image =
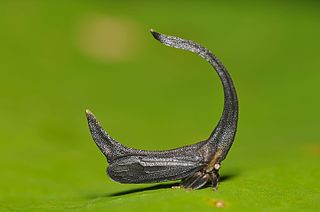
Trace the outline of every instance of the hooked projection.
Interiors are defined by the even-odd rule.
[[[151,30],[153,37],[165,45],[168,46],[193,52],[203,58],[211,64],[219,76],[223,85],[224,95],[224,107],[222,115],[216,127],[207,140],[201,141],[195,144],[182,147],[170,150],[160,151],[147,151],[127,147],[119,143],[115,140],[105,131],[92,113],[86,109],[86,114],[91,134],[96,144],[107,159],[108,164],[107,173],[113,180],[122,183],[151,183],[182,179],[180,187],[190,189],[198,189],[211,182],[213,189],[216,190],[219,178],[219,170],[222,162],[225,158],[234,140],[237,128],[238,116],[238,103],[236,91],[234,85],[230,76],[226,69],[216,56],[207,49],[192,41],[172,36],[168,36]]]

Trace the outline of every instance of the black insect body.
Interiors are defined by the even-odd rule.
[[[192,41],[172,36],[168,36],[151,30],[152,36],[165,45],[176,48],[190,51],[196,53],[209,62],[217,72],[221,80],[224,91],[224,107],[222,115],[218,124],[207,140],[190,145],[175,149],[163,151],[148,151],[135,149],[126,147],[115,140],[103,129],[93,114],[88,110],[86,111],[89,127],[94,141],[99,148],[106,157],[109,164],[107,171],[108,175],[115,181],[122,183],[151,183],[182,179],[180,187],[191,189],[197,189],[202,187],[210,181],[214,190],[217,186],[219,177],[218,173],[222,162],[225,158],[234,140],[237,128],[238,116],[238,104],[237,95],[231,77],[225,68],[216,56],[207,49]]]

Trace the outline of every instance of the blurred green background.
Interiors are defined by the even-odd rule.
[[[234,211],[320,211],[320,186],[319,82],[320,78],[320,4],[316,1],[268,1],[264,2],[248,1],[243,2],[203,1],[122,1],[118,3],[98,0],[92,1],[17,1],[1,0],[0,5],[0,108],[1,112],[0,133],[0,209],[5,210],[46,210],[159,211],[179,211],[212,210],[219,207]],[[194,143],[207,138],[219,120],[223,105],[223,98],[221,84],[216,74],[206,62],[192,53],[166,47],[155,41],[148,31],[150,27],[167,34],[194,40],[211,49],[223,62],[233,78],[239,95],[240,109],[239,129],[235,142],[221,169],[222,181],[217,192],[213,192],[208,188],[190,192],[151,185],[124,185],[113,182],[105,174],[106,161],[92,140],[87,127],[84,110],[89,108],[113,137],[128,146],[142,149],[162,150]]]

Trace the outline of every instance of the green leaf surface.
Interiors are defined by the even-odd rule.
[[[172,1],[122,1],[118,3],[103,1],[13,1],[5,0],[0,2],[0,108],[1,112],[0,133],[0,209],[4,211],[61,211],[68,210],[91,211],[208,211],[214,210],[247,211],[320,211],[320,169],[319,98],[320,62],[319,58],[320,42],[320,5],[315,1],[302,1],[282,2],[274,1],[258,2]],[[106,161],[92,140],[88,130],[84,112],[87,108],[94,112],[104,127],[116,139],[127,146],[150,150],[164,150],[194,143],[207,138],[217,123],[223,107],[223,98],[221,84],[216,74],[206,62],[192,53],[165,47],[154,40],[148,31],[150,28],[196,41],[212,50],[223,62],[233,78],[239,95],[240,109],[239,128],[235,142],[221,168],[221,180],[218,191],[213,192],[210,187],[194,191],[170,188],[175,182],[157,184],[123,185],[112,181],[105,175]]]

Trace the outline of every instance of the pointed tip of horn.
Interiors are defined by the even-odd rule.
[[[88,109],[86,109],[85,112],[87,116],[89,115],[93,115],[93,113]]]
[[[90,110],[86,109],[85,112],[86,116],[89,126],[91,133],[94,131],[102,129],[102,128],[99,122],[95,116]]]
[[[150,29],[150,31],[154,38],[160,41],[160,39],[161,33],[157,32],[153,29]]]
[[[88,109],[86,109],[85,112],[86,116],[89,122],[90,121],[96,120],[96,119],[93,113]]]

